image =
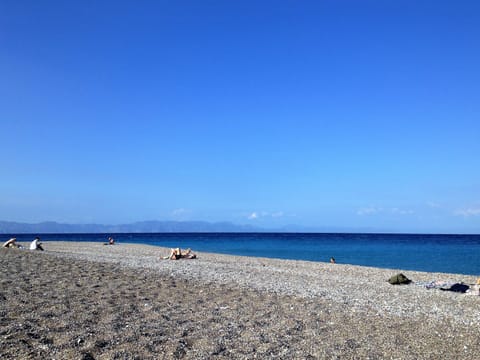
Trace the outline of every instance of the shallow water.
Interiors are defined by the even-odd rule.
[[[480,235],[437,235],[405,234],[320,234],[272,233],[246,233],[240,234],[228,233],[131,233],[129,234],[39,234],[44,242],[51,240],[107,242],[108,236],[112,235],[118,243],[137,243],[168,247],[190,248],[199,251],[238,255],[328,262],[331,256],[339,263],[388,268],[434,272],[441,272],[476,275],[480,275]],[[5,234],[0,237],[4,242],[14,235],[21,242],[30,242],[36,234],[27,234],[15,235]]]

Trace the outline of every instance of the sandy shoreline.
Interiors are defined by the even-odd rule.
[[[45,253],[2,249],[1,256],[2,273],[0,338],[3,344],[0,354],[7,358],[38,358],[46,356],[56,358],[179,358],[357,358],[451,358],[474,359],[479,346],[478,329],[480,322],[480,297],[428,289],[413,284],[406,286],[392,286],[385,281],[400,270],[371,268],[348,265],[242,257],[197,252],[199,259],[174,261],[158,259],[169,250],[151,246],[123,244],[108,246],[96,243],[45,242]],[[415,282],[439,281],[475,283],[476,277],[463,275],[401,271]],[[55,331],[60,323],[64,331]]]

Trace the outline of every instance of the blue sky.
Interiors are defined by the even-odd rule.
[[[312,227],[369,228],[395,231],[480,232],[480,34],[478,1],[114,1],[11,1],[0,2],[0,220],[35,222],[48,220],[76,223],[122,223],[146,220],[188,220],[229,221],[272,228],[292,224]]]

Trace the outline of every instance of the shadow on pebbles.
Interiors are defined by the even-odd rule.
[[[226,285],[198,283],[193,280],[177,279],[151,270],[127,268],[112,264],[62,258],[48,254],[2,249],[0,253],[1,276],[0,281],[0,358],[5,359],[202,359],[218,358],[239,359],[269,358],[292,359],[379,359],[390,358],[413,359],[474,359],[479,346],[478,329],[466,328],[454,322],[436,321],[420,318],[405,318],[366,312],[352,312],[346,307],[318,297],[306,299],[299,297],[280,295]]]

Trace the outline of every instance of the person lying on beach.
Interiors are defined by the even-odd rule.
[[[44,251],[43,247],[41,246],[40,239],[39,237],[35,237],[35,238],[30,245],[30,250],[37,250]]]
[[[16,243],[16,238],[11,238],[3,244],[3,247],[6,248],[18,248],[22,249],[24,247]]]
[[[182,253],[182,250],[179,248],[175,248],[177,249],[171,249],[171,251],[169,255],[165,257],[162,258],[164,259],[177,260],[182,258],[187,259],[194,259],[196,258],[196,254],[192,253],[191,249],[184,250]]]

